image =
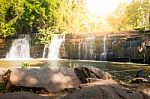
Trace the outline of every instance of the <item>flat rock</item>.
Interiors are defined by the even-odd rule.
[[[100,80],[102,81],[98,81],[91,83],[88,84],[88,83],[84,85],[83,86],[81,89],[77,90],[74,92],[62,98],[63,99],[144,99],[142,94],[138,93],[140,92],[135,92],[125,88],[117,84],[115,81],[111,80]]]
[[[13,92],[15,93],[10,93],[2,94],[0,95],[0,99],[50,99],[47,97],[38,95],[33,93],[27,92]]]
[[[49,67],[47,68],[35,68],[25,69],[17,68],[11,69],[10,81],[12,84],[12,85],[28,87],[33,87],[44,88],[49,92],[59,92],[67,88],[74,88],[79,87],[80,83],[80,81],[75,74],[73,69],[66,67]]]
[[[141,83],[136,84],[138,83],[128,84],[125,83],[121,85],[132,90],[137,90],[141,92],[143,94],[144,98],[145,99],[150,99],[150,83],[145,83],[141,82]]]
[[[116,80],[109,79],[105,80],[101,79],[97,79],[97,81],[92,82],[84,84],[82,84],[79,86],[83,88],[87,87],[99,85],[118,85],[118,82],[114,81]]]

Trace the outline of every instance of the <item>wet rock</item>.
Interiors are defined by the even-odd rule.
[[[49,99],[49,98],[45,96],[41,96],[33,93],[27,92],[13,92],[15,93],[10,93],[2,94],[0,95],[0,99]]]
[[[97,68],[93,67],[84,66],[82,67],[78,67],[74,68],[74,70],[79,79],[80,79],[81,83],[87,83],[88,82],[87,79],[90,78],[105,79],[112,79],[111,75],[107,72],[105,72]]]
[[[117,84],[118,83],[112,80],[100,80],[102,81],[98,81],[91,83],[89,83],[83,86],[82,89],[80,89],[62,98],[63,99],[144,99],[144,97],[138,92],[132,91],[121,86]]]
[[[47,68],[35,68],[25,69],[17,68],[10,70],[12,71],[10,75],[10,81],[12,84],[13,85],[18,86],[31,87],[44,88],[49,92],[59,92],[67,88],[75,88],[79,86],[80,85],[80,81],[79,80],[75,74],[73,69],[65,67],[51,67]]]

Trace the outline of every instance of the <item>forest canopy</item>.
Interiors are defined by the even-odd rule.
[[[107,17],[108,24],[110,24],[110,25],[114,31],[125,31],[135,29],[140,29],[144,30],[146,29],[150,29],[150,1],[148,0],[131,0],[131,3],[127,4],[128,3],[120,3],[116,10],[111,14]]]
[[[48,41],[52,38],[52,34],[59,33],[69,33],[88,32],[119,31],[125,31],[135,29],[150,29],[150,1],[148,0],[133,0],[128,4],[124,2],[121,2],[115,11],[108,15],[106,19],[107,25],[110,27],[105,27],[102,21],[104,21],[102,16],[98,16],[90,13],[87,8],[85,2],[86,4],[86,0],[0,0],[0,37],[5,37],[21,33],[27,34],[36,33],[40,34],[36,37],[43,43],[47,43],[45,42]],[[92,20],[94,19],[95,21]]]

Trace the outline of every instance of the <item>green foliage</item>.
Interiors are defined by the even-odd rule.
[[[112,27],[114,31],[118,30],[116,31],[121,31],[125,29],[126,29],[125,23],[126,24],[128,18],[125,16],[125,10],[127,5],[123,3],[120,3],[120,4],[116,10],[113,14],[108,16],[107,19],[108,22]]]
[[[16,29],[18,33],[37,33],[38,31],[38,29],[44,28],[48,27],[51,22],[51,15],[50,15],[51,13],[49,7],[51,5],[47,6],[48,4],[48,0],[42,0],[42,3],[41,0],[25,0],[23,8],[24,9],[21,16],[20,17],[17,21],[15,25]]]
[[[150,6],[149,8],[150,3],[149,0],[131,0],[133,1],[129,4],[124,3],[120,4],[120,5],[112,15],[108,16],[107,21],[108,19],[109,24],[116,30],[122,31],[127,30],[139,28],[140,29],[148,29],[150,26]]]
[[[83,12],[84,12],[83,8],[81,4],[75,0],[69,1],[71,0],[0,0],[0,35],[1,37],[5,37],[19,33],[28,33],[26,34],[35,33],[40,33],[37,35],[41,35],[42,36],[37,36],[40,42],[45,44],[46,42],[47,44],[48,40],[51,40],[53,34],[57,33],[72,32],[80,31],[80,27],[81,25],[79,22],[85,19]]]
[[[26,62],[21,62],[21,67],[22,69],[26,69],[26,68],[30,67],[30,64]]]
[[[51,39],[52,39],[54,33],[55,34],[68,33],[77,32],[81,31],[80,25],[82,24],[78,22],[84,21],[82,20],[85,19],[83,11],[84,11],[82,7],[79,3],[74,0],[70,1],[66,0],[52,0],[48,2],[50,3],[49,4],[51,4],[51,6],[49,5],[49,8],[51,13],[49,14],[51,19],[44,22],[49,22],[49,24],[47,24],[47,25],[43,27],[38,29],[39,34],[38,32],[37,38],[41,41],[40,42],[43,44],[48,44]]]
[[[51,31],[54,31],[50,28],[46,29],[40,29],[39,31],[39,35],[38,33],[37,37],[40,41],[40,43],[44,44],[48,44],[51,40],[53,36],[53,32]]]
[[[0,3],[0,36],[5,37],[9,35],[10,35],[14,34],[15,30],[14,31],[13,25],[15,21],[15,16],[13,16],[10,18],[6,18],[6,17],[9,12],[14,13],[16,12],[12,11],[12,8],[10,2],[8,2],[5,0],[1,0]]]

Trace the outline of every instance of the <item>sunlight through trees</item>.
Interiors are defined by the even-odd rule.
[[[57,33],[76,33],[89,32],[102,32],[121,31],[125,31],[135,29],[150,29],[150,4],[149,0],[133,0],[129,2],[124,2],[118,1],[120,2],[119,4],[115,3],[101,2],[96,2],[104,5],[101,7],[95,6],[100,4],[92,3],[91,2],[90,7],[98,10],[96,11],[101,11],[103,10],[100,15],[92,13],[90,11],[88,8],[88,0],[10,0],[12,1],[6,0],[0,0],[0,36],[2,37],[6,37],[10,35],[14,35],[20,33],[30,34],[33,33],[39,33],[37,37],[39,39],[44,43],[45,42],[51,39],[51,35]],[[111,9],[107,9],[105,8],[110,8],[108,7],[114,7]],[[107,14],[108,15],[101,14],[103,13]]]

